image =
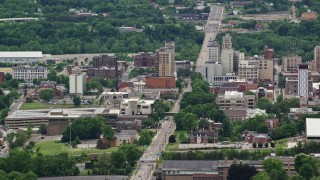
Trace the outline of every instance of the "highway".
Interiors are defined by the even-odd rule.
[[[221,21],[223,17],[223,12],[224,8],[220,6],[216,5],[211,5],[209,17],[207,21],[206,27],[204,29],[205,35],[203,43],[198,58],[196,62],[196,67],[195,71],[197,72],[201,72],[204,67],[205,61],[206,63],[208,48],[207,49],[208,44],[208,41],[211,39],[215,39],[218,33],[219,33],[219,29],[221,24]]]
[[[164,121],[161,125],[161,127],[157,130],[157,134],[154,137],[152,142],[148,148],[139,160],[137,170],[135,174],[131,176],[130,180],[146,180],[151,179],[153,172],[155,169],[157,161],[159,157],[162,153],[164,149],[168,142],[169,136],[174,132],[175,128],[175,124],[172,116],[169,116],[169,117],[168,121]],[[188,83],[187,87],[182,90],[184,91],[180,94],[178,99],[176,100],[171,112],[176,113],[179,111],[180,107],[180,102],[182,98],[184,93],[189,92],[192,90],[191,84],[191,80],[188,79]]]

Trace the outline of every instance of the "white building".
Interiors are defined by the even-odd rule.
[[[219,50],[219,46],[218,41],[214,40],[212,40],[210,39],[208,43],[208,49],[207,56],[208,54],[207,61],[208,62],[219,62],[219,56],[220,58],[219,54],[220,52]]]
[[[223,72],[226,73],[233,73],[234,71],[234,54],[233,49],[222,49],[221,52],[221,63],[223,67]]]
[[[104,92],[100,95],[100,99],[102,97],[105,99],[111,99],[109,100],[115,99],[119,99],[121,100],[129,97],[129,93],[125,92]]]
[[[123,100],[120,105],[120,114],[123,115],[128,115],[139,114],[148,115],[152,113],[153,105],[155,101],[156,100],[141,100],[137,98],[135,99],[131,98],[133,99],[123,99]]]
[[[319,129],[320,125],[320,118],[306,118],[306,134],[307,140],[311,140],[311,141],[315,140],[319,141],[320,139],[320,133]]]
[[[86,85],[87,76],[86,73],[82,73],[80,74],[71,74],[69,77],[69,92],[70,94],[79,95],[83,95],[85,91]]]
[[[228,32],[223,38],[222,49],[232,49],[232,38]]]
[[[203,79],[209,83],[212,83],[213,79],[211,79],[215,76],[221,76],[223,72],[222,70],[223,70],[222,64],[221,64],[217,62],[205,62],[205,68],[203,68],[201,73],[203,77]]]
[[[309,87],[308,86],[308,64],[299,64],[298,67],[298,95],[302,97],[308,97],[309,92],[308,91]]]
[[[42,66],[38,66],[32,67],[28,65],[24,66],[20,66],[14,67],[12,69],[13,75],[13,79],[22,79],[26,81],[28,82],[26,83],[33,83],[33,80],[36,79],[45,79],[47,78],[47,74],[48,72],[47,68]]]
[[[144,91],[146,83],[141,81],[139,82],[133,82],[134,93],[135,92],[139,92]]]
[[[41,60],[43,56],[41,51],[1,51],[0,54],[0,62],[2,63],[21,64],[32,64],[37,63]]]

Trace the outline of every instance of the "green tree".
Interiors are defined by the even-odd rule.
[[[44,89],[43,91],[42,89],[39,95],[40,99],[41,99],[47,102],[54,98],[55,94],[54,90],[52,89]]]
[[[305,180],[305,178],[299,175],[295,175],[293,176],[292,176],[288,179],[291,180]]]
[[[114,131],[110,125],[106,125],[103,129],[103,136],[110,139],[113,138],[114,138]]]
[[[270,178],[273,180],[287,180],[288,178],[287,172],[282,168],[283,169],[272,169],[270,173],[269,174]]]
[[[198,124],[198,128],[200,129],[205,128],[203,129],[208,129],[209,127],[209,121],[206,119],[203,118],[199,120]]]
[[[269,173],[264,172],[260,172],[254,176],[253,179],[254,180],[270,180],[270,178],[268,174]]]
[[[263,167],[266,172],[269,173],[274,169],[278,170],[279,169],[283,168],[283,164],[282,161],[281,161],[277,159],[269,158],[263,161]]]
[[[80,97],[76,96],[73,98],[73,102],[76,107],[79,107],[81,105],[81,101]]]
[[[264,110],[269,110],[272,105],[268,99],[264,97],[262,97],[258,99],[257,104],[257,108]]]
[[[47,126],[45,124],[41,124],[39,128],[39,132],[43,135],[47,133]]]
[[[235,164],[231,165],[231,166],[228,171],[228,180],[246,180],[250,179],[258,173],[255,167],[251,166],[247,164],[243,164],[241,163],[239,164]]]
[[[176,138],[174,134],[172,134],[169,138],[169,143],[176,143]]]
[[[188,113],[184,116],[184,120],[183,118],[182,123],[183,129],[189,132],[190,132],[196,127],[197,123],[197,118],[194,114],[190,113]]]
[[[152,134],[151,136],[152,132],[149,130],[142,130],[139,134],[139,139],[137,141],[138,145],[142,145],[141,146],[145,145],[149,145],[152,141]]]
[[[307,180],[308,180],[315,176],[315,171],[313,167],[310,163],[304,163],[304,164],[299,171],[299,174]]]
[[[114,151],[111,153],[110,160],[111,164],[116,168],[122,168],[123,164],[124,166],[126,161],[126,156],[124,152],[125,151],[119,150],[118,151]]]

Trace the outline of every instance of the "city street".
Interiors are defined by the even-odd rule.
[[[223,12],[224,8],[220,6],[216,5],[209,5],[211,6],[209,18],[208,18],[206,27],[205,28],[205,35],[203,43],[198,58],[196,62],[196,72],[201,72],[204,67],[207,58],[208,47],[208,43],[210,39],[215,39],[218,33],[219,33],[219,29],[223,15]]]
[[[15,102],[13,102],[13,103],[10,107],[10,112],[8,113],[9,115],[13,113],[15,111],[21,106],[24,101],[24,97],[22,94],[19,99],[15,100]]]
[[[140,159],[139,162],[136,174],[135,174],[130,178],[133,180],[146,180],[151,178],[154,170],[156,166],[157,160],[163,151],[168,142],[169,136],[174,132],[175,128],[175,124],[172,116],[169,116],[169,117],[168,121],[164,121],[161,126],[158,130],[156,135],[154,136],[153,141],[148,148],[144,153]],[[191,80],[189,80],[188,83],[187,87],[182,90],[184,91],[180,94],[178,99],[176,100],[174,105],[171,111],[172,113],[176,113],[179,111],[180,107],[180,102],[182,98],[184,93],[189,92],[192,90],[191,84]]]

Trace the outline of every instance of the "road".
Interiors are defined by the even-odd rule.
[[[134,67],[134,66],[133,62],[128,62],[128,67],[126,71],[122,74],[121,78],[121,82],[128,82],[130,80],[129,75],[132,70]]]
[[[203,43],[198,58],[196,62],[196,72],[202,72],[202,70],[205,66],[204,67],[207,57],[208,47],[208,43],[210,39],[215,39],[218,33],[219,33],[219,29],[221,24],[221,21],[223,16],[223,12],[224,8],[220,6],[216,5],[209,5],[211,6],[210,10],[210,14],[205,28],[205,35]]]
[[[157,131],[157,133],[154,138],[152,142],[148,148],[144,153],[140,159],[137,171],[130,179],[133,180],[146,180],[150,179],[156,166],[157,160],[163,151],[168,142],[169,136],[174,132],[175,128],[175,124],[172,116],[170,116],[168,121],[164,121],[161,125],[161,126]],[[171,112],[176,113],[179,111],[180,107],[180,102],[182,98],[184,93],[189,92],[192,90],[191,84],[191,80],[187,79],[188,82],[187,87],[184,88],[182,93],[180,94],[178,99],[176,100]]]
[[[10,107],[10,112],[8,114],[10,115],[20,107],[24,101],[24,95],[20,96],[20,98],[16,100],[15,101]]]

